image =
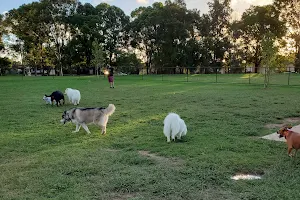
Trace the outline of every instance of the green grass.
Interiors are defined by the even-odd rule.
[[[220,76],[220,83],[213,83],[213,78],[209,81],[194,81],[186,82],[180,77],[174,81],[162,81],[159,76],[145,76],[143,81],[140,76],[116,77],[116,89],[110,89],[106,79],[91,77],[27,77],[0,77],[0,92],[0,199],[111,199],[115,200],[124,199],[241,199],[298,199],[300,183],[300,157],[295,160],[288,158],[285,143],[264,140],[259,137],[277,130],[263,128],[268,123],[275,123],[287,117],[298,117],[300,113],[299,101],[300,97],[299,86],[272,85],[269,89],[263,89],[261,84],[227,84],[243,78],[237,75]],[[67,87],[77,88],[81,91],[82,99],[80,106],[84,107],[99,106],[107,106],[110,102],[116,105],[116,111],[108,122],[106,135],[101,135],[98,127],[90,125],[91,135],[87,135],[82,128],[79,133],[72,133],[75,128],[74,124],[63,125],[59,123],[63,111],[72,107],[69,103],[62,107],[46,105],[42,100],[42,96],[58,89],[62,91]],[[177,112],[185,121],[188,128],[187,136],[181,141],[168,144],[162,132],[164,118],[170,111]],[[234,181],[229,178],[237,172],[245,172],[263,174],[263,180],[247,181]],[[141,155],[138,151],[150,151],[154,156]],[[300,82],[296,74],[294,78],[295,83]],[[204,79],[210,79],[209,75],[205,76],[199,75]]]

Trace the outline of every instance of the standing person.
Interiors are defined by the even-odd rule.
[[[114,68],[110,66],[107,67],[108,73],[108,80],[110,84],[110,88],[114,88]]]

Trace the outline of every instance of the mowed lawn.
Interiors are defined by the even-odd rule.
[[[300,177],[300,156],[294,160],[288,157],[285,143],[262,140],[261,136],[277,131],[276,128],[264,128],[267,123],[279,123],[286,117],[300,117],[300,86],[284,86],[274,85],[265,90],[261,84],[233,84],[174,81],[164,81],[131,76],[115,77],[116,89],[110,89],[106,79],[93,77],[73,77],[23,77],[0,77],[0,196],[0,200],[17,199],[73,199],[106,199],[111,200],[136,199],[231,199],[299,199]],[[74,124],[61,125],[59,121],[64,110],[74,107],[66,101],[65,106],[59,107],[47,105],[42,100],[43,95],[58,90],[64,91],[68,87],[80,89],[82,97],[80,107],[105,107],[111,103],[115,104],[117,110],[109,119],[106,135],[101,135],[99,128],[94,125],[88,126],[93,134],[88,135],[82,128],[79,133],[72,133],[75,128]],[[170,112],[177,112],[185,121],[188,128],[187,135],[182,141],[167,143],[162,131],[164,117]],[[235,181],[230,178],[237,173],[249,173],[262,175],[262,180]]]

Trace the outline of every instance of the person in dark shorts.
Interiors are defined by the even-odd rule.
[[[108,73],[108,80],[110,84],[110,88],[114,88],[114,68],[110,66],[107,67]]]

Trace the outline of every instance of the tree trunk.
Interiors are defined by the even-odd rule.
[[[259,65],[259,63],[257,62],[255,62],[255,67],[254,72],[257,73],[258,73]]]
[[[112,55],[113,55],[110,51],[109,58],[109,62],[111,66],[112,64]]]
[[[149,62],[147,62],[146,65],[146,72],[148,76],[149,73]]]
[[[60,76],[64,76],[63,75],[62,65],[60,63]]]
[[[37,66],[35,66],[35,76],[37,76]]]
[[[300,49],[299,47],[296,53],[295,60],[295,70],[296,72],[300,72]]]

